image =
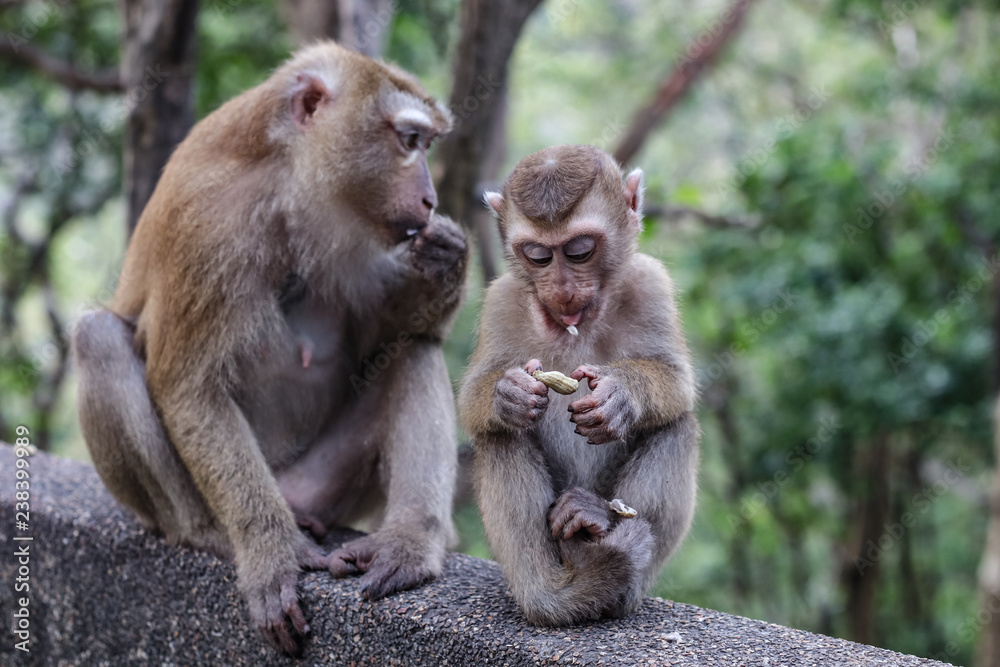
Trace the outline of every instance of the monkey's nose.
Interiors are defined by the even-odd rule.
[[[437,207],[438,203],[436,193],[433,192],[428,195],[425,195],[422,200],[423,205],[429,210],[432,211]]]

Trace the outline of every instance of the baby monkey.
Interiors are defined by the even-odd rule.
[[[475,447],[475,476],[480,509],[489,543],[508,580],[512,595],[529,621],[537,625],[564,625],[604,617],[622,617],[636,610],[663,563],[673,553],[689,529],[695,505],[699,428],[694,414],[695,382],[669,275],[659,261],[637,252],[637,238],[641,228],[642,172],[638,168],[625,176],[611,156],[588,145],[550,147],[523,159],[508,178],[501,193],[489,192],[484,199],[496,214],[509,272],[488,287],[482,312],[477,346],[460,393],[460,417]],[[532,374],[540,370],[568,371],[580,390],[568,396],[554,391]],[[555,376],[538,375],[549,383],[570,392]]]

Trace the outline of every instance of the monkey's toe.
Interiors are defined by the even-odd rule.
[[[433,574],[424,568],[406,563],[377,563],[362,578],[361,594],[364,598],[370,600],[376,600],[398,592],[416,587],[428,582],[434,578]]]

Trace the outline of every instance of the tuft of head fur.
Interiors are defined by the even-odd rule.
[[[512,222],[511,207],[539,230],[557,230],[567,222],[587,195],[593,192],[611,205],[612,222],[623,223],[627,220],[628,203],[622,195],[622,170],[610,155],[596,147],[584,145],[563,145],[549,147],[525,157],[515,168],[505,182],[499,208],[487,197],[487,202],[495,211],[499,219],[500,232],[503,239]]]

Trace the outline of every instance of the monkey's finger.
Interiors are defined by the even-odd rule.
[[[561,533],[568,522],[572,518],[572,513],[565,510],[564,503],[562,507],[557,503],[557,506],[550,512],[549,519],[551,533],[553,538],[558,538]]]
[[[317,547],[310,545],[300,554],[298,564],[301,569],[308,571],[312,571],[326,569],[329,562],[329,557],[322,550]]]
[[[338,578],[353,574],[357,574],[361,571],[355,563],[356,557],[352,554],[344,549],[340,549],[330,554],[328,567],[333,577]]]
[[[298,643],[291,633],[283,618],[279,625],[275,625],[275,631],[281,646],[282,650],[291,655],[298,655],[300,651],[300,647]]]
[[[538,359],[532,359],[527,362],[524,368],[526,372],[530,375],[537,371],[542,371],[542,365]]]
[[[276,649],[293,656],[298,656],[300,649],[299,644],[292,636],[283,615],[280,615],[276,618],[270,618],[260,629],[265,639]]]
[[[291,621],[294,628],[301,635],[308,633],[310,629],[299,604],[295,582],[283,585],[280,592],[281,604],[284,612]]]
[[[529,391],[534,394],[541,396],[547,396],[549,389],[545,384],[532,378],[529,382]]]
[[[310,628],[300,607],[297,601],[294,602],[285,607],[285,611],[292,624],[296,631],[301,636],[310,633]]]
[[[592,410],[582,413],[576,413],[571,416],[570,420],[578,426],[576,427],[596,427],[602,425],[605,421],[605,417],[602,411],[596,410]]]
[[[586,365],[581,365],[569,375],[580,382],[584,377],[588,378],[588,385],[592,391],[597,386],[598,376],[596,370]]]
[[[620,439],[604,427],[596,427],[598,428],[592,429],[588,437],[588,444],[600,445],[610,443]]]
[[[602,402],[594,394],[590,394],[574,402],[568,406],[567,410],[575,415],[579,413],[585,413],[599,406]]]
[[[547,406],[549,402],[549,400],[547,396],[532,395],[529,399],[528,405],[532,408],[536,408],[540,410],[544,410]]]

